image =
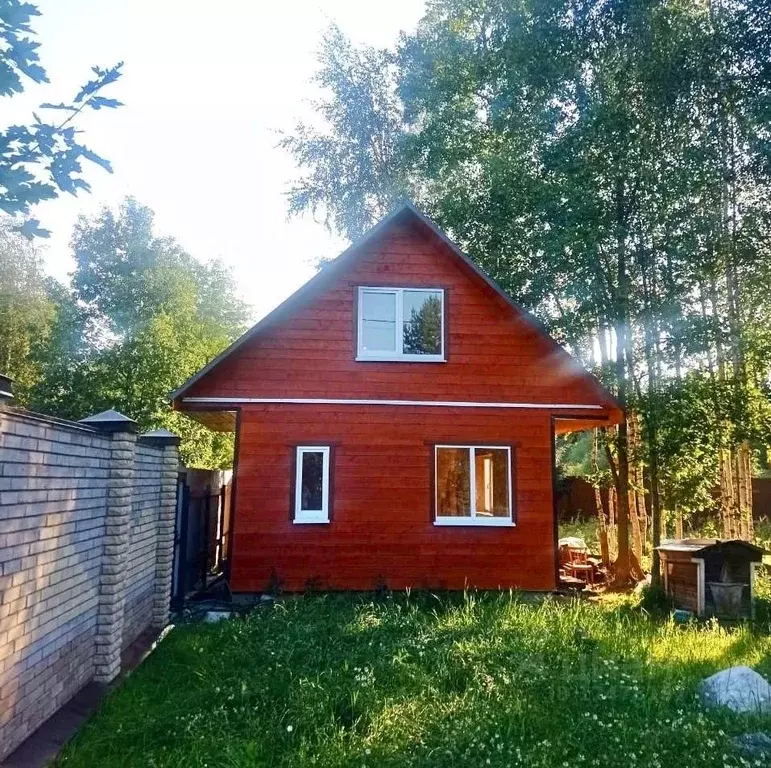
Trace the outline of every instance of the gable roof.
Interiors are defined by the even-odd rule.
[[[577,374],[589,379],[601,395],[620,410],[624,410],[614,396],[552,337],[543,323],[513,300],[505,290],[465,253],[427,216],[415,207],[411,201],[403,199],[396,208],[357,240],[277,307],[269,313],[202,368],[171,394],[172,401],[177,400],[192,386],[263,330],[290,315],[296,307],[316,294],[348,267],[369,243],[393,226],[405,222],[416,223],[432,235],[480,279],[538,334],[548,340],[556,352],[572,366]]]

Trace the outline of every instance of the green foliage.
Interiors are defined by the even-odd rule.
[[[758,623],[771,629],[771,564],[766,562],[757,572],[754,585],[755,603],[755,618]],[[767,541],[764,543],[767,548],[769,542]],[[768,530],[766,530],[766,538],[768,538]],[[769,520],[765,520],[766,526]]]
[[[0,323],[0,370],[14,379],[17,395],[23,402],[39,375],[39,366],[34,356],[35,346],[45,342],[54,314],[54,306],[47,293],[41,257],[33,245],[16,232],[10,219],[6,217],[0,220]]]
[[[403,347],[404,354],[417,354],[429,352],[439,354],[442,347],[442,300],[435,296],[430,296],[418,309],[412,308],[409,318],[405,321]]]
[[[771,518],[765,516],[756,521],[754,533],[755,533],[755,542],[771,554]],[[769,564],[771,564],[771,560],[768,560]],[[771,599],[771,592],[769,596]]]
[[[154,235],[152,211],[128,198],[117,212],[105,208],[96,218],[79,220],[72,241],[76,264],[71,290],[49,282],[45,299],[52,308],[44,343],[38,343],[29,358],[37,373],[26,401],[31,408],[74,420],[113,407],[136,419],[144,430],[166,427],[182,437],[180,452],[186,466],[217,468],[231,466],[234,436],[212,432],[169,408],[169,393],[228,345],[244,328],[249,313],[239,298],[231,272],[218,260],[204,265],[185,253],[175,241]]]
[[[596,553],[600,551],[599,530],[596,518],[586,520],[577,519],[559,522],[559,538],[574,537],[583,539],[590,551]]]
[[[719,484],[718,450],[726,436],[721,433],[720,411],[715,402],[716,389],[706,374],[694,372],[679,380],[671,381],[660,391],[656,405],[659,416],[659,447],[662,464],[662,479],[668,509],[681,509],[686,519],[697,512],[716,511],[719,502],[713,491]]]
[[[318,58],[320,67],[315,80],[326,96],[313,105],[331,128],[322,132],[314,126],[298,123],[293,134],[282,137],[281,145],[295,156],[299,163],[310,168],[310,173],[295,184],[289,192],[290,210],[295,213],[307,210],[323,212],[328,226],[344,232],[354,240],[386,213],[388,208],[399,195],[400,184],[393,172],[400,125],[400,108],[393,81],[395,58],[392,53],[371,48],[360,50],[351,45],[337,26],[332,25],[324,38]],[[329,205],[330,199],[340,199],[341,205]]]
[[[596,435],[591,431],[570,433],[556,437],[556,460],[558,472],[561,477],[583,477],[593,484],[602,487],[607,487],[610,483],[609,467],[605,452],[600,444],[596,455],[597,466],[594,465],[593,444]]]
[[[715,623],[678,625],[669,619],[653,621],[624,603],[612,608],[583,601],[532,600],[515,594],[411,595],[332,595],[287,599],[226,622],[178,626],[123,684],[65,749],[56,766],[263,766],[419,766],[423,768],[474,766],[551,768],[562,766],[616,768],[622,755],[635,755],[634,764],[667,768],[724,768],[748,764],[730,741],[737,734],[771,728],[771,716],[737,717],[729,712],[703,709],[695,693],[701,678],[733,664],[749,664],[767,676],[771,673],[771,639],[746,625],[725,629]]]
[[[768,0],[710,2],[530,0],[515,4],[494,0],[435,0],[414,31],[404,34],[390,53],[354,48],[333,29],[323,42],[318,79],[328,87],[317,108],[327,130],[302,128],[284,142],[302,171],[290,198],[290,211],[323,210],[330,225],[354,239],[376,211],[388,209],[398,191],[407,193],[521,304],[530,309],[642,419],[642,446],[632,458],[657,467],[666,506],[709,510],[718,473],[715,451],[749,440],[760,455],[771,442],[771,152],[767,128],[771,110],[771,5]],[[566,445],[562,458],[588,476],[586,445]],[[377,152],[381,127],[389,126],[387,151]],[[371,61],[389,61],[374,75]]]
[[[669,614],[674,608],[673,600],[667,594],[662,586],[647,585],[643,589],[640,599],[639,607],[649,614],[661,616]]]
[[[92,67],[95,77],[84,85],[69,103],[43,104],[39,108],[64,113],[60,122],[46,122],[33,112],[34,121],[29,125],[12,125],[0,131],[0,212],[27,218],[32,205],[55,198],[64,191],[75,195],[79,190],[89,191],[90,187],[82,174],[83,161],[94,163],[111,172],[110,163],[82,143],[72,121],[83,111],[120,107],[121,103],[102,94],[104,88],[120,78],[122,63],[110,68]],[[33,40],[32,19],[40,14],[36,6],[21,0],[3,0],[0,4],[0,96],[10,97],[22,93],[25,87],[25,78],[36,83],[49,82],[46,72],[40,64],[38,52],[39,44]],[[37,219],[27,219],[19,229],[27,236],[48,236],[48,230],[40,228]]]

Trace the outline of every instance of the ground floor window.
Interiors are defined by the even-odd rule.
[[[511,448],[507,446],[484,446],[438,445],[435,449],[435,521],[437,525],[512,525],[511,470]]]
[[[330,450],[329,446],[297,446],[296,451],[295,500],[294,517],[294,523],[329,523],[329,492]]]

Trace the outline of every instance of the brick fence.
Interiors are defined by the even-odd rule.
[[[120,652],[148,627],[167,624],[171,580],[177,471],[177,438],[163,429],[138,436],[136,423],[113,410],[73,423],[9,408],[0,376],[0,761],[89,681],[108,683],[120,673]]]

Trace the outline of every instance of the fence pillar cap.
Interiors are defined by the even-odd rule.
[[[0,405],[8,402],[13,399],[13,379],[5,374],[0,374]]]
[[[113,409],[110,409],[100,413],[95,414],[80,420],[79,423],[96,428],[101,431],[108,432],[138,432],[139,426],[136,421]]]
[[[141,442],[150,443],[156,445],[179,445],[181,441],[181,438],[163,427],[155,430],[144,433],[140,436]]]

